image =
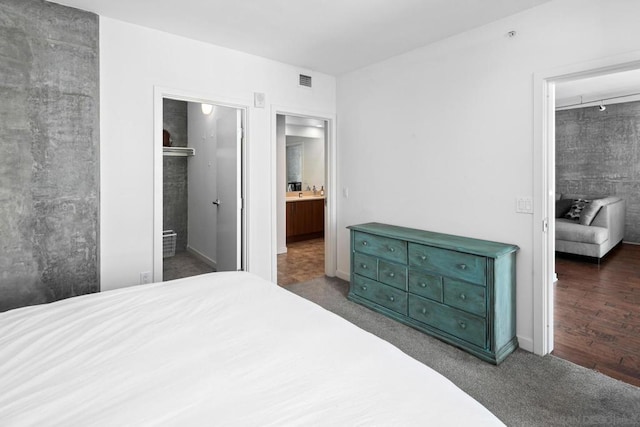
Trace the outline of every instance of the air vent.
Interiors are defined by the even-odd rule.
[[[307,75],[300,74],[299,77],[299,85],[304,87],[308,87],[311,88],[312,86],[312,77]]]

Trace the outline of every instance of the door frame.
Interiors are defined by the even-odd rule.
[[[555,188],[555,87],[556,83],[603,75],[640,68],[640,50],[629,53],[556,68],[534,74],[534,108],[533,183],[534,205],[540,209],[534,209],[533,226],[533,353],[544,356],[554,349],[554,309],[553,290],[555,271]]]
[[[336,115],[332,113],[327,113],[305,110],[283,106],[271,105],[271,139],[272,143],[271,158],[271,167],[272,173],[271,180],[272,220],[271,231],[272,241],[271,278],[272,282],[277,283],[278,274],[277,265],[277,259],[278,249],[277,244],[278,222],[277,208],[279,203],[286,203],[284,197],[281,201],[278,196],[277,141],[277,115],[305,117],[312,119],[322,120],[326,123],[325,136],[325,174],[326,182],[324,247],[325,255],[325,275],[335,278],[337,269],[337,193],[336,142]]]
[[[152,282],[163,282],[163,258],[162,241],[163,219],[163,152],[162,148],[163,134],[163,99],[168,98],[181,101],[196,103],[203,103],[241,110],[243,129],[240,166],[241,170],[241,191],[242,207],[240,215],[241,241],[241,266],[244,271],[249,271],[248,246],[248,219],[250,214],[249,205],[247,198],[248,192],[247,170],[248,146],[249,107],[238,100],[222,98],[214,95],[190,92],[179,89],[158,86],[154,86],[154,140],[153,147],[154,169],[153,186],[154,190],[153,205],[153,263]]]

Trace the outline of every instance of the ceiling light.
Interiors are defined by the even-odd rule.
[[[211,104],[203,104],[205,103],[201,104],[201,109],[203,114],[208,115],[212,113],[213,107]]]
[[[600,104],[598,108],[601,112],[606,110],[606,106],[604,105],[603,101],[600,101]]]

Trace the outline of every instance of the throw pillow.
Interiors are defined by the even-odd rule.
[[[579,223],[582,225],[591,225],[591,224],[600,210],[603,205],[600,200],[597,199],[586,205],[580,214],[579,219]]]
[[[565,218],[573,220],[578,221],[583,210],[590,202],[589,200],[581,199],[574,199],[569,210],[565,215]]]
[[[563,218],[569,211],[572,205],[573,201],[572,199],[561,199],[556,201],[555,207],[556,207],[555,213],[555,217],[558,218]]]

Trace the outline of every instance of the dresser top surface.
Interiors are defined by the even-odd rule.
[[[518,250],[518,246],[514,245],[447,234],[428,231],[373,222],[370,223],[348,226],[349,229],[408,241],[420,244],[430,245],[462,252],[493,258],[497,258]]]

